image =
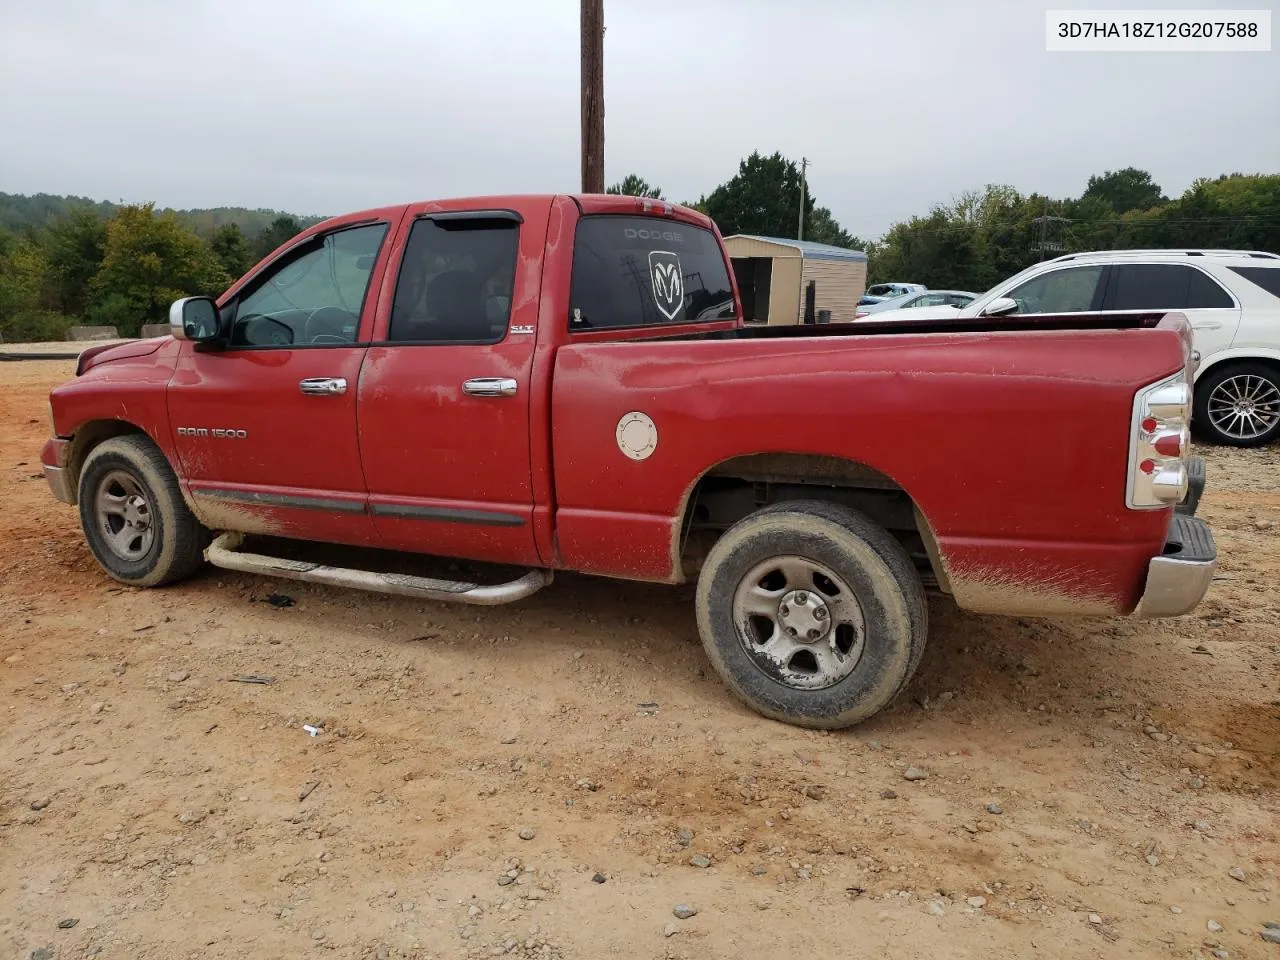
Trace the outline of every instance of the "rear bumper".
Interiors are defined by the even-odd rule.
[[[1150,561],[1145,589],[1133,615],[1144,618],[1173,617],[1188,613],[1200,603],[1211,584],[1216,567],[1216,548],[1210,527],[1202,520],[1182,514],[1174,514],[1163,553]]]
[[[42,451],[41,459],[45,478],[54,497],[62,502],[73,504],[77,503],[77,492],[72,481],[71,473],[67,466],[67,456],[70,446],[70,441],[54,436],[47,441]]]

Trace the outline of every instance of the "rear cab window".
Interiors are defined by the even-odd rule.
[[[569,331],[634,328],[735,319],[735,304],[726,261],[713,232],[684,222],[640,216],[590,215],[581,219],[577,226],[573,259]]]

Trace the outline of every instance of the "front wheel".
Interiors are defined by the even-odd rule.
[[[1276,438],[1280,431],[1280,373],[1267,365],[1255,363],[1225,364],[1206,373],[1196,388],[1193,423],[1199,433],[1208,441],[1221,445],[1240,447],[1261,446]]]
[[[904,549],[890,534],[857,510],[821,501],[796,501],[770,506],[749,516],[727,531],[711,549],[698,583],[696,607],[700,634],[711,662],[729,687],[753,709],[769,717],[808,728],[841,728],[863,721],[887,706],[904,689],[921,660],[927,635],[927,605],[919,576]]]
[[[90,452],[81,471],[78,490],[79,508],[83,530],[90,550],[107,573],[119,582],[138,587],[160,586],[187,577],[200,566],[207,533],[187,507],[174,474],[164,456],[148,437],[132,435],[106,440]]]

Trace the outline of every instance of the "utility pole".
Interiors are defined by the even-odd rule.
[[[1040,219],[1041,232],[1040,245],[1040,260],[1043,261],[1045,256],[1048,226],[1048,199],[1046,194],[1042,216]]]
[[[603,193],[605,189],[604,178],[604,107],[603,84],[603,41],[604,35],[603,0],[581,0],[580,40],[581,44],[580,84],[581,90],[581,160],[582,192],[587,193]]]
[[[807,193],[806,173],[809,162],[806,158],[802,157],[801,164],[801,191],[799,219],[797,237],[798,240],[803,240],[804,221]]]

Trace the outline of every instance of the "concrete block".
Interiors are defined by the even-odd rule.
[[[116,326],[82,326],[71,326],[67,332],[67,339],[71,341],[114,340],[120,338]]]

